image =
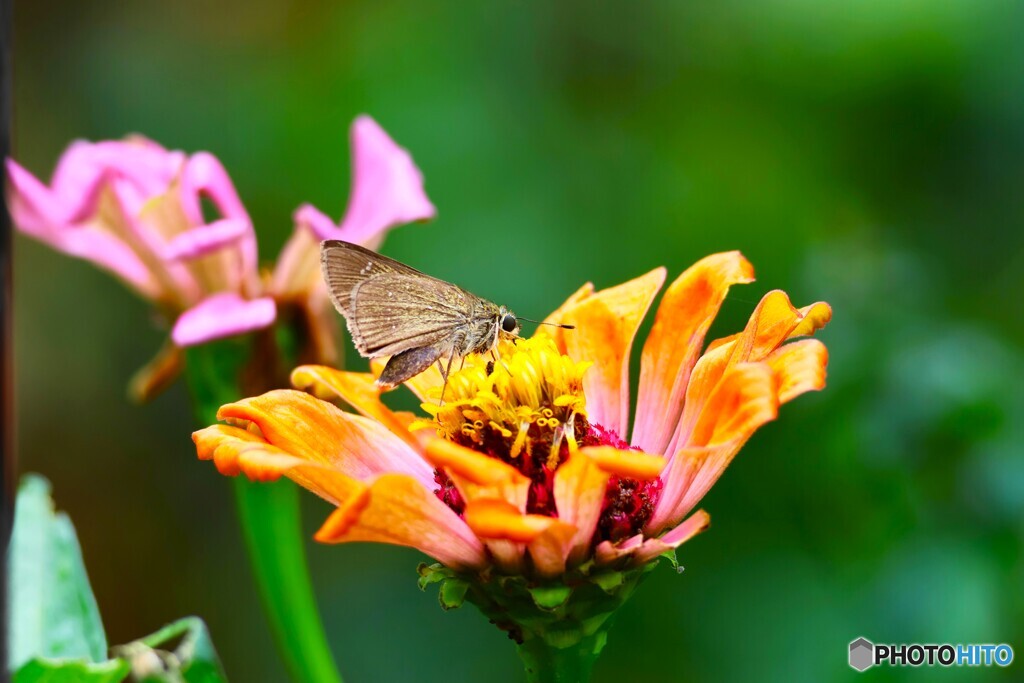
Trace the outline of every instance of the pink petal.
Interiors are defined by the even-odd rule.
[[[364,115],[357,118],[351,128],[353,155],[353,181],[350,199],[342,224],[338,227],[313,207],[303,207],[305,219],[320,240],[341,239],[375,249],[389,228],[405,223],[430,219],[436,216],[436,210],[424,192],[422,175],[408,152],[396,144],[372,118]]]
[[[184,347],[198,344],[263,328],[274,322],[276,315],[276,307],[273,299],[269,297],[247,300],[233,292],[222,292],[208,297],[179,316],[171,332],[171,337],[175,344]]]
[[[24,233],[65,254],[90,261],[111,272],[146,297],[156,297],[160,291],[159,285],[152,277],[147,267],[125,243],[110,233],[91,225],[68,225],[67,220],[70,215],[81,212],[83,206],[92,204],[94,208],[98,197],[98,184],[89,189],[93,196],[79,198],[80,204],[64,201],[13,160],[7,158],[6,165],[10,185],[9,206],[15,226]]]
[[[82,192],[77,195],[63,195],[50,189],[12,159],[6,159],[6,168],[10,187],[9,204],[14,224],[23,232],[44,241],[50,242],[49,236],[59,228],[65,226],[77,215],[95,212],[99,196],[101,176],[94,177],[92,183],[81,188]]]
[[[643,564],[668,551],[678,547],[706,529],[710,523],[710,517],[704,510],[699,510],[681,524],[659,538],[648,539],[634,554],[634,563]]]
[[[130,206],[134,212],[147,200],[164,192],[168,189],[184,163],[185,155],[180,152],[169,152],[157,144],[139,137],[123,141],[105,141],[94,143],[79,141],[72,143],[62,155],[53,174],[50,186],[55,197],[65,206],[72,209],[65,217],[67,222],[81,222],[94,214],[99,191],[106,182],[121,181],[129,187],[126,196],[132,199]]]
[[[631,555],[642,545],[644,538],[643,534],[637,534],[615,545],[610,541],[606,540],[600,543],[595,550],[595,558],[598,564],[603,565],[609,564],[623,557]]]
[[[304,204],[294,212],[295,229],[279,255],[271,280],[269,291],[279,298],[300,299],[307,297],[316,286],[323,283],[319,262],[319,248],[320,238],[316,235],[334,229],[331,219],[309,204]],[[328,301],[327,306],[333,310]]]
[[[57,194],[66,197],[82,196],[98,177],[105,175],[111,178],[120,178],[129,182],[136,193],[145,198],[150,198],[166,191],[181,169],[186,157],[179,151],[170,152],[156,143],[138,136],[123,141],[103,141],[95,143],[80,141],[71,144],[61,157],[53,175],[51,186]]]
[[[251,232],[251,227],[245,221],[236,219],[223,219],[176,235],[163,250],[163,260],[176,261],[194,259],[205,255],[211,252],[232,245],[245,237]]]
[[[191,156],[186,164],[181,177],[181,196],[182,208],[190,223],[197,226],[204,225],[206,221],[203,215],[201,200],[204,195],[212,201],[224,218],[237,220],[245,226],[246,234],[239,238],[238,242],[241,253],[241,274],[252,291],[256,289],[257,267],[257,243],[251,220],[231,180],[223,166],[216,157],[206,152],[200,152]],[[239,278],[228,278],[233,281]]]

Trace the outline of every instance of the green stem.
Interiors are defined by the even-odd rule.
[[[317,683],[341,683],[321,622],[309,576],[301,528],[298,488],[290,480],[271,483],[253,483],[242,477],[235,477],[234,486],[237,507],[252,567],[265,611],[275,637],[279,652],[293,681]]]
[[[525,668],[528,683],[586,683],[590,678],[593,666],[607,638],[607,632],[602,630],[568,647],[563,648],[554,646],[541,637],[530,637],[516,647]]]
[[[253,483],[240,476],[234,479],[234,489],[239,517],[258,591],[279,653],[291,679],[297,683],[341,683],[342,679],[334,662],[317,608],[306,560],[297,487],[290,482]],[[227,340],[188,349],[186,371],[197,418],[201,427],[215,424],[217,411],[221,405],[243,398],[247,394],[240,387],[243,366],[251,352],[244,340]]]

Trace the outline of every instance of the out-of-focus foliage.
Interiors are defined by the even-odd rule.
[[[596,680],[853,680],[845,648],[858,635],[879,642],[1024,642],[1024,493],[1021,282],[1024,242],[1019,197],[1024,180],[1024,55],[1019,48],[1020,3],[995,0],[827,2],[593,3],[240,2],[118,3],[57,1],[16,6],[16,155],[29,169],[44,174],[71,137],[112,138],[137,130],[175,148],[211,150],[225,162],[257,224],[263,259],[272,258],[291,229],[290,212],[305,200],[340,215],[348,191],[346,131],[355,114],[369,112],[416,158],[441,217],[391,234],[384,252],[533,317],[542,316],[584,281],[610,285],[664,263],[675,273],[710,251],[740,248],[757,267],[758,283],[734,291],[712,333],[735,332],[764,290],[783,287],[800,304],[825,298],[836,313],[823,338],[831,351],[830,388],[786,407],[778,423],[760,431],[704,502],[715,524],[680,553],[684,574],[659,569],[622,611],[598,668]],[[56,483],[80,530],[87,564],[113,641],[125,641],[187,611],[206,617],[227,667],[238,680],[280,680],[283,674],[258,611],[225,480],[195,458],[187,436],[193,427],[181,388],[140,409],[126,404],[122,387],[162,337],[147,327],[148,310],[102,274],[19,239],[16,267],[16,333],[22,467],[43,471]],[[470,609],[445,613],[415,586],[417,554],[390,547],[310,547],[323,612],[344,674],[353,680],[522,680],[512,646]],[[1011,670],[943,670],[949,680],[1011,679]],[[875,670],[878,680],[920,679],[921,671]],[[311,534],[327,509],[310,499],[306,519]]]
[[[181,619],[140,640],[116,648],[108,659],[106,635],[88,579],[73,525],[66,514],[55,512],[49,481],[37,475],[25,475],[18,489],[8,575],[8,594],[13,598],[6,626],[9,678],[16,683],[117,683],[129,676],[143,683],[223,683],[225,677],[205,624],[197,616]]]

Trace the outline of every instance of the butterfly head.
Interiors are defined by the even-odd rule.
[[[499,321],[500,337],[510,339],[519,337],[520,325],[516,315],[502,305],[499,310],[498,320]]]

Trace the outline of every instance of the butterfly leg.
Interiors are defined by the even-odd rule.
[[[447,366],[441,371],[444,381],[440,398],[439,406],[443,406],[444,397],[454,358],[457,354],[457,349],[454,348],[449,356]],[[438,362],[440,368],[440,359]]]
[[[511,375],[512,373],[508,366],[504,362],[499,353],[496,346],[490,352],[492,357],[496,362],[500,363],[505,370]]]

